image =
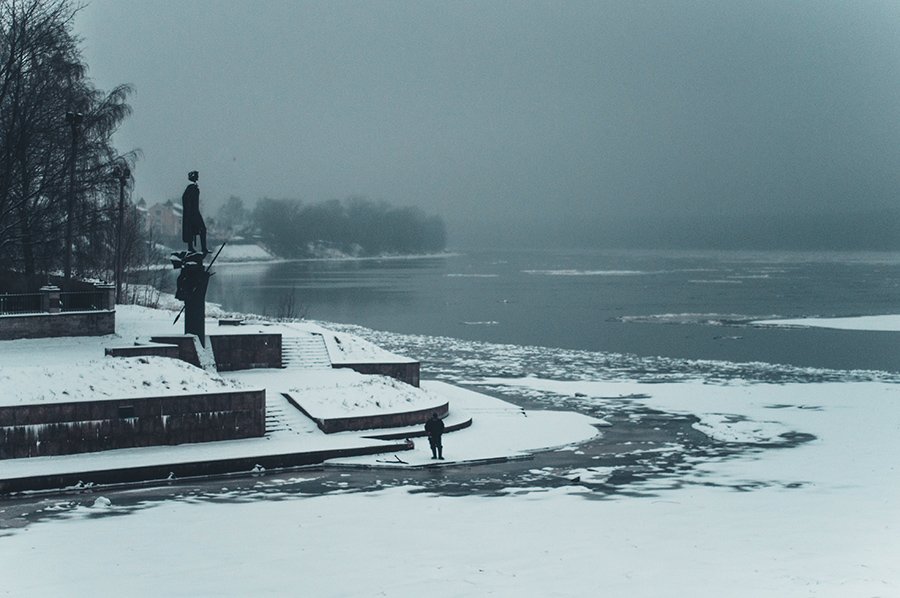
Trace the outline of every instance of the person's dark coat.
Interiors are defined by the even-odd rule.
[[[429,437],[439,439],[443,433],[445,428],[443,421],[439,418],[433,417],[426,422],[425,426],[425,430]]]
[[[205,227],[199,208],[199,188],[197,184],[193,182],[186,186],[182,199],[183,212],[182,217],[182,240],[186,243],[192,244],[196,236],[201,234]]]

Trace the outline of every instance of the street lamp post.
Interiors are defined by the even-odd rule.
[[[67,112],[65,118],[71,129],[71,151],[69,169],[69,185],[67,201],[67,212],[65,232],[65,251],[64,274],[66,290],[70,290],[71,273],[72,269],[73,237],[73,225],[76,187],[75,180],[78,140],[81,130],[81,125],[83,121],[83,114],[79,112]]]
[[[131,175],[131,171],[127,165],[124,164],[115,166],[114,175],[119,183],[119,196],[117,222],[115,270],[116,303],[122,303],[122,285],[124,270],[124,264],[122,242],[124,222],[124,193],[128,180]]]

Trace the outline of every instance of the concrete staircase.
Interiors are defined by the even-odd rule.
[[[266,416],[266,434],[288,430],[290,429],[285,417],[285,412],[283,404],[272,404],[267,397]]]
[[[286,368],[315,369],[331,369],[331,363],[323,337],[319,334],[310,334],[299,336],[282,336],[282,365]]]

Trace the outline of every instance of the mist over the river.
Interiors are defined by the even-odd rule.
[[[309,203],[358,197],[418,208],[445,219],[449,246],[485,245],[866,248],[899,248],[897,194],[900,184],[900,4],[893,2],[644,2],[530,2],[376,3],[268,2],[263,5],[201,1],[159,4],[133,0],[94,0],[76,17],[92,76],[100,87],[134,83],[133,115],[116,136],[118,146],[143,150],[135,172],[134,196],[152,203],[177,195],[190,168],[203,172],[203,199],[211,213],[231,194],[251,203],[262,197],[298,198]]]

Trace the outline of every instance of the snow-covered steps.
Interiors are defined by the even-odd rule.
[[[332,365],[324,339],[321,334],[312,333],[307,335],[287,336],[282,336],[282,366],[288,368],[321,369],[330,369]]]
[[[268,392],[266,399],[266,436],[270,438],[282,438],[294,435],[320,435],[321,433],[316,426],[308,417],[301,413],[278,392]]]
[[[280,404],[274,406],[267,396],[266,417],[266,434],[270,434],[274,432],[279,432],[287,430],[288,428],[285,418],[285,414],[283,406]]]

